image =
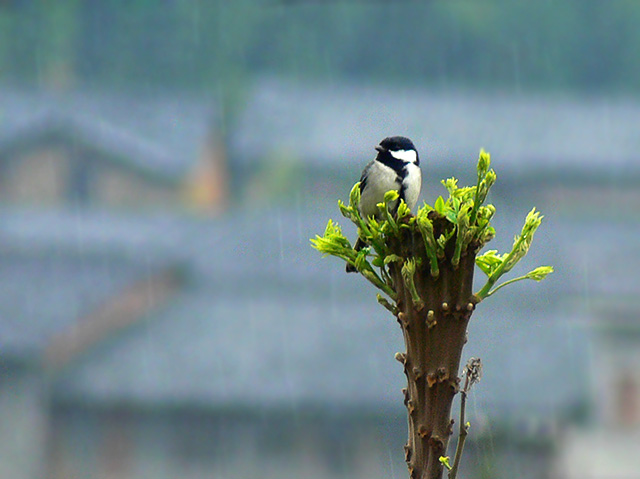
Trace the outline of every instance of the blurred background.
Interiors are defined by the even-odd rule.
[[[14,479],[133,478],[405,478],[406,415],[400,390],[405,378],[393,354],[404,349],[399,327],[375,299],[375,291],[363,278],[344,274],[344,264],[310,249],[309,238],[322,233],[329,217],[340,220],[336,200],[344,199],[382,137],[401,134],[415,140],[425,177],[421,199],[431,203],[445,191],[438,180],[455,175],[462,184],[473,184],[479,148],[490,150],[498,181],[489,200],[497,206],[495,248],[506,251],[533,205],[546,215],[528,256],[515,274],[550,263],[557,271],[542,283],[518,283],[480,304],[472,319],[464,357],[482,357],[485,375],[471,395],[467,412],[472,423],[461,475],[471,478],[640,478],[640,380],[639,255],[640,221],[640,2],[633,0],[340,1],[286,0],[201,1],[2,0],[0,8],[0,477]]]

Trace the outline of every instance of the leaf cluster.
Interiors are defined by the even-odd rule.
[[[477,165],[477,181],[475,186],[459,187],[457,179],[451,178],[441,181],[449,194],[447,200],[440,195],[432,206],[424,203],[413,216],[405,203],[401,199],[394,214],[392,206],[398,202],[398,191],[387,192],[382,203],[378,204],[379,214],[374,217],[362,218],[358,208],[360,200],[360,184],[356,183],[350,193],[348,206],[339,200],[338,204],[341,214],[356,225],[358,236],[367,246],[359,250],[355,249],[344,235],[338,224],[329,219],[324,235],[311,240],[313,247],[324,254],[338,257],[344,260],[393,300],[397,298],[389,270],[389,264],[396,263],[401,267],[402,277],[417,307],[422,305],[413,280],[416,269],[420,264],[421,258],[403,257],[396,251],[392,251],[389,246],[391,238],[401,238],[403,229],[417,229],[424,242],[430,273],[433,277],[439,277],[442,261],[450,261],[454,268],[459,265],[461,257],[471,251],[474,255],[496,235],[491,222],[496,210],[492,204],[485,204],[488,195],[497,178],[494,170],[490,168],[490,154],[481,149]],[[492,249],[475,259],[480,270],[487,275],[487,282],[476,294],[477,300],[482,300],[507,284],[524,279],[541,280],[554,270],[549,266],[538,267],[525,275],[495,286],[500,277],[511,270],[528,252],[534,233],[540,225],[542,217],[534,208],[527,216],[521,233],[515,237],[511,251],[502,255]],[[380,295],[378,301],[390,310],[394,307]]]

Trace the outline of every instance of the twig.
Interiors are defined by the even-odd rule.
[[[465,412],[467,393],[466,389],[468,386],[469,381],[468,376],[465,382],[465,387],[461,392],[460,419],[459,438],[456,446],[456,450],[453,465],[448,475],[448,479],[454,479],[456,478],[466,439],[468,433],[469,425],[465,424]]]
[[[482,371],[482,364],[480,359],[471,357],[464,368],[465,382],[464,386],[460,392],[461,396],[459,427],[459,435],[453,465],[450,470],[448,476],[449,479],[456,479],[457,474],[465,443],[470,425],[465,422],[465,414],[467,394],[472,386],[481,379]]]

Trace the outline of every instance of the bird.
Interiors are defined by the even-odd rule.
[[[365,166],[360,179],[360,201],[358,205],[358,210],[363,219],[372,216],[378,219],[382,219],[377,204],[383,202],[385,193],[391,190],[399,192],[399,198],[390,204],[392,214],[396,214],[400,199],[404,200],[409,208],[413,209],[417,202],[421,189],[422,177],[417,149],[409,138],[402,136],[392,136],[384,139],[374,148],[378,152],[375,158]],[[354,247],[358,251],[366,245],[359,237]],[[347,263],[346,272],[355,272],[357,268]]]

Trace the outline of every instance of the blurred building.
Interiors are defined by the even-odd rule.
[[[626,293],[635,292],[634,296],[618,296],[610,295],[594,308],[592,322],[596,334],[591,366],[592,370],[592,387],[591,394],[593,414],[586,424],[568,429],[563,435],[557,459],[554,464],[554,478],[601,478],[631,478],[640,477],[640,457],[638,453],[640,446],[640,333],[639,309],[633,299],[637,294],[637,283],[626,285]],[[629,258],[633,265],[638,268],[637,258]]]
[[[364,279],[345,275],[339,261],[324,259],[309,247],[309,238],[322,233],[329,217],[340,219],[335,197],[344,198],[379,140],[387,134],[408,134],[419,144],[426,175],[424,198],[430,202],[445,191],[436,180],[453,172],[472,183],[478,146],[489,148],[499,178],[492,199],[497,207],[495,248],[505,251],[534,203],[546,216],[525,266],[551,263],[557,271],[542,284],[519,284],[478,306],[471,323],[465,356],[482,357],[486,373],[470,399],[471,439],[463,473],[469,477],[541,477],[577,443],[567,424],[591,424],[591,431],[634,417],[636,357],[631,334],[597,335],[618,340],[592,343],[591,318],[597,310],[605,325],[614,314],[606,305],[638,280],[632,251],[639,232],[639,175],[629,119],[640,107],[616,101],[474,95],[462,92],[445,94],[338,86],[307,88],[270,81],[258,82],[227,144],[213,150],[229,152],[234,183],[245,187],[243,204],[214,219],[191,213],[190,198],[209,212],[223,206],[229,193],[216,183],[224,174],[198,160],[210,123],[200,101],[179,103],[131,98],[79,96],[46,108],[47,113],[19,121],[19,111],[30,113],[39,109],[17,107],[0,120],[0,156],[12,179],[1,184],[0,343],[0,441],[0,477],[23,478],[306,477],[310,478],[405,477],[402,449],[406,434],[401,394],[404,378],[393,354],[403,349],[401,333]],[[635,328],[634,312],[619,324]],[[48,98],[34,98],[33,105],[48,105]]]
[[[0,112],[0,201],[6,204],[28,204],[48,207],[68,204],[116,209],[136,208],[167,209],[193,209],[211,213],[221,212],[225,207],[228,178],[225,151],[216,131],[216,117],[208,98],[190,98],[186,95],[114,94],[103,92],[40,92],[9,90],[0,91],[2,105]]]

